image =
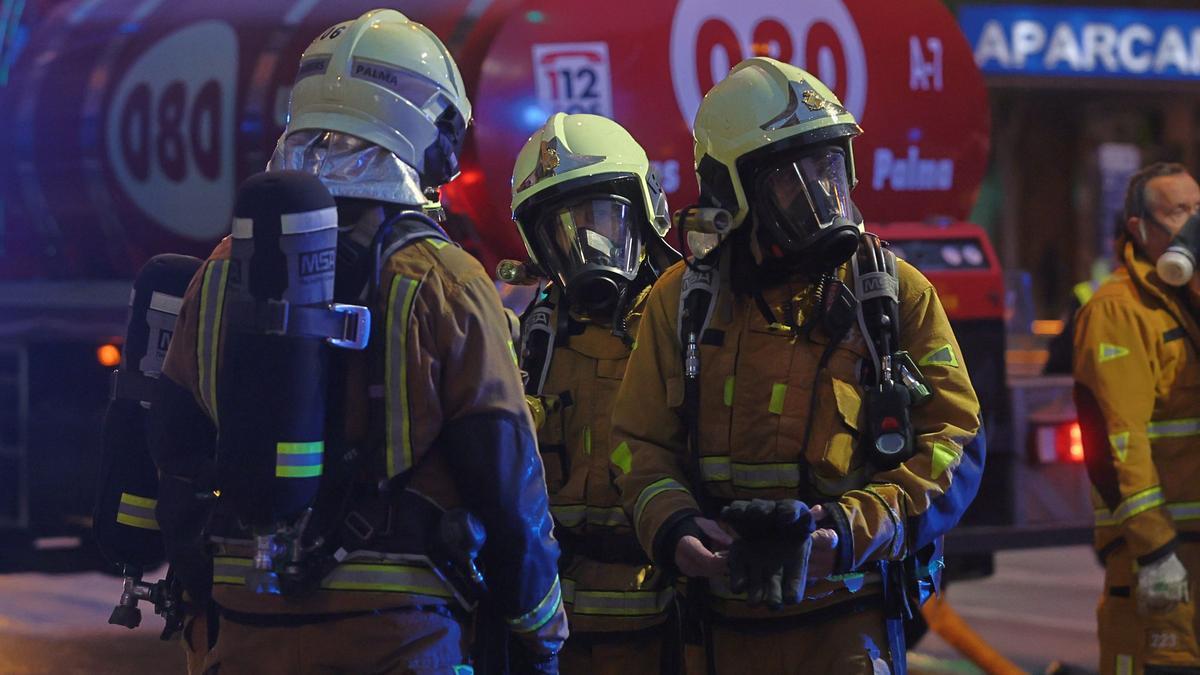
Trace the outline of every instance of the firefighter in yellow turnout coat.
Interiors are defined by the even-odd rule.
[[[872,427],[863,374],[884,367],[853,306],[855,275],[847,261],[860,249],[861,217],[848,199],[854,179],[850,140],[860,129],[831,91],[809,73],[769,58],[745,60],[706,96],[695,121],[696,157],[702,204],[723,208],[733,217],[689,240],[702,258],[672,267],[652,290],[613,414],[615,452],[633,458],[617,480],[640,543],[656,564],[688,576],[688,601],[703,604],[709,672],[811,673],[903,672],[903,643],[896,641],[894,612],[885,611],[882,587],[913,577],[927,576],[910,561],[956,521],[977,489],[983,459],[974,437],[979,429],[979,407],[953,333],[935,291],[921,274],[901,260],[889,278],[898,279],[898,349],[910,352],[933,396],[911,411],[909,449],[897,462],[865,452],[868,436],[887,451],[903,423],[887,415]],[[756,537],[744,515],[765,511],[768,536]],[[722,241],[712,252],[705,252],[705,236]]]
[[[1105,587],[1098,610],[1102,673],[1123,675],[1174,668],[1200,673],[1200,650],[1197,646],[1196,579],[1200,569],[1200,487],[1196,472],[1200,424],[1197,405],[1200,400],[1200,327],[1197,323],[1197,280],[1193,277],[1190,288],[1176,289],[1163,282],[1154,266],[1173,236],[1200,207],[1200,187],[1181,165],[1155,164],[1132,177],[1126,203],[1127,228],[1118,241],[1121,266],[1078,312],[1075,336],[1075,395],[1096,511],[1095,545],[1105,568]]]
[[[612,478],[630,465],[628,453],[612,453],[610,426],[612,404],[625,369],[646,295],[659,274],[680,256],[662,240],[669,228],[665,197],[643,149],[619,124],[594,114],[554,114],[528,141],[516,160],[513,177],[513,212],[530,257],[524,269],[551,283],[524,314],[520,353],[528,379],[526,391],[537,421],[556,534],[565,552],[560,564],[564,599],[573,633],[560,658],[563,673],[657,674],[671,667],[672,647],[664,648],[674,596],[669,579],[648,561],[635,540]],[[514,269],[514,262],[504,263],[501,276]]]

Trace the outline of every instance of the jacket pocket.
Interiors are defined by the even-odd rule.
[[[820,497],[834,497],[863,486],[868,478],[867,469],[858,450],[861,434],[862,396],[858,387],[850,382],[834,377],[831,381],[831,407],[819,406],[818,410],[824,409],[827,413],[819,416],[815,423],[828,420],[824,443],[814,444],[820,455],[814,457],[811,449],[809,458],[812,468],[810,475],[813,487]]]

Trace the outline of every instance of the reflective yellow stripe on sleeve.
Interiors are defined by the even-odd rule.
[[[519,633],[528,633],[538,630],[553,618],[562,604],[562,596],[560,580],[556,575],[550,588],[539,604],[529,612],[518,617],[505,619],[512,631]]]
[[[635,524],[641,521],[644,510],[653,498],[663,493],[671,491],[675,491],[690,492],[683,485],[671,478],[663,478],[651,484],[642,490],[635,505],[634,520]]]
[[[1155,486],[1141,491],[1132,495],[1121,502],[1115,511],[1111,512],[1103,508],[1095,510],[1095,522],[1098,527],[1120,525],[1131,518],[1148,510],[1162,506],[1166,504],[1160,487]]]

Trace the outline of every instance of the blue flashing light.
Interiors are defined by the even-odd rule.
[[[528,22],[537,24],[542,23],[545,19],[545,14],[539,10],[532,10],[526,13],[525,17]]]
[[[545,124],[548,114],[539,106],[535,104],[529,104],[522,108],[520,115],[523,125],[531,129],[537,128]]]

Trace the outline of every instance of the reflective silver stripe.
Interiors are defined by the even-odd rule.
[[[550,507],[551,512],[555,520],[561,525],[565,527],[572,528],[581,525],[585,521],[586,515],[586,505],[579,504],[562,506],[554,505]]]
[[[719,481],[728,481],[732,478],[731,465],[731,461],[729,456],[706,456],[700,458],[701,477],[706,481],[716,482]]]
[[[1200,435],[1200,418],[1188,418],[1184,419],[1156,421],[1150,422],[1147,426],[1147,434],[1150,439],[1183,437],[1196,435]]]
[[[736,486],[751,488],[769,488],[780,487],[791,488],[800,486],[801,469],[799,463],[769,463],[759,464],[732,462],[728,456],[709,456],[701,458],[701,475],[704,480],[710,482],[718,482],[731,481]]]
[[[657,591],[605,591],[577,590],[575,580],[564,578],[562,582],[564,603],[570,606],[574,614],[585,615],[635,617],[652,616],[664,613],[674,597],[674,589],[668,588]]]
[[[425,565],[393,561],[373,561],[369,562],[343,562],[333,569],[321,582],[320,588],[328,590],[348,590],[403,593],[441,599],[449,599],[453,597],[451,590],[434,572]],[[251,558],[235,556],[215,556],[214,561],[213,584],[234,585],[246,584],[247,579],[255,576]]]
[[[227,556],[216,556],[213,560],[213,584],[236,585],[241,585],[246,583],[247,574],[252,571],[252,562],[250,558]]]
[[[628,519],[621,507],[591,507],[589,506],[587,510],[587,519],[589,524],[598,526],[609,527],[616,527],[630,524]]]
[[[118,523],[137,528],[151,530],[160,530],[155,516],[156,500],[127,493],[122,493],[120,499],[115,519]]]
[[[226,285],[228,279],[229,261],[225,260],[210,261],[205,271],[200,294],[200,307],[198,319],[197,349],[198,361],[198,374],[200,397],[212,419],[219,424],[217,406],[217,364],[223,307]]]
[[[1101,508],[1094,511],[1095,525],[1098,527],[1106,527],[1119,525],[1119,522],[1112,516],[1111,512],[1106,509]]]
[[[616,527],[628,525],[629,521],[621,507],[597,507],[578,504],[570,505],[553,505],[549,508],[554,518],[560,525],[570,528],[576,527],[586,522],[591,525],[606,527]]]
[[[394,563],[344,563],[339,565],[324,578],[320,588],[332,590],[347,590],[397,592],[447,599],[452,597],[451,591],[434,572],[425,567],[413,566]]]
[[[386,467],[389,478],[404,472],[412,466],[411,424],[408,385],[408,346],[412,306],[421,281],[397,276],[393,277],[389,296],[386,325],[387,337],[385,360],[386,437]]]
[[[1123,501],[1113,514],[1118,521],[1123,523],[1130,518],[1149,509],[1164,505],[1165,501],[1160,487],[1153,487],[1135,494]]]
[[[525,633],[536,631],[547,623],[557,612],[562,603],[562,594],[560,580],[556,574],[550,589],[536,607],[526,614],[513,618],[506,618],[506,622],[514,632]]]
[[[1190,502],[1167,503],[1167,508],[1174,521],[1183,521],[1200,519],[1200,502],[1194,501]]]
[[[1097,526],[1110,526],[1122,524],[1129,519],[1148,510],[1165,505],[1166,503],[1160,487],[1155,486],[1141,491],[1123,500],[1114,513],[1102,508],[1095,510],[1095,521]],[[1190,506],[1195,503],[1186,503]]]
[[[672,491],[681,491],[687,493],[688,491],[683,485],[672,479],[668,478],[663,478],[646,487],[639,496],[635,506],[634,520],[636,524],[641,521],[642,515],[645,508],[653,498],[665,492]]]

